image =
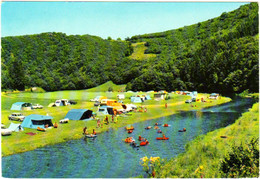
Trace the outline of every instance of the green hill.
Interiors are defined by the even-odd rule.
[[[259,71],[258,61],[259,57],[258,51],[259,47],[258,23],[259,19],[258,12],[258,6],[257,2],[242,6],[237,10],[227,13],[225,12],[219,17],[181,28],[160,33],[156,33],[134,36],[128,40],[133,43],[140,42],[144,42],[147,47],[146,53],[150,53],[157,54],[157,59],[153,61],[154,66],[142,70],[142,75],[132,81],[132,87],[137,90],[141,90],[145,87],[151,89],[155,89],[159,85],[161,89],[185,89],[205,91],[237,92],[247,89],[254,91],[258,91],[259,81],[258,77]],[[145,83],[142,82],[145,78]]]
[[[127,90],[140,91],[157,90],[164,89],[168,91],[177,90],[197,90],[203,92],[215,92],[226,93],[241,92],[247,89],[251,92],[258,92],[259,86],[259,29],[258,25],[259,19],[257,3],[251,3],[241,7],[235,11],[222,13],[219,17],[181,28],[164,32],[134,36],[123,41],[108,40],[88,35],[68,35],[61,33],[44,33],[40,34],[1,38],[2,48],[2,59],[1,63],[2,73],[2,89],[15,89],[22,90],[36,85],[47,91],[83,89],[92,88],[111,80],[114,84],[127,84]]]
[[[61,33],[43,33],[36,35],[30,35],[11,37],[6,37],[2,38],[2,89],[17,89],[22,90],[26,87],[38,86],[48,91],[83,89],[94,87],[111,80],[115,83],[124,83],[121,77],[120,78],[123,69],[122,65],[128,65],[129,61],[127,58],[132,52],[132,48],[130,43],[125,41],[103,40],[102,38],[88,35],[69,35],[71,36]]]

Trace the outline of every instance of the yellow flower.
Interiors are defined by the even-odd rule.
[[[160,159],[160,157],[150,157],[150,161],[153,163],[156,161]]]
[[[140,159],[143,160],[141,161],[146,162],[148,160],[147,156],[144,157]]]
[[[202,173],[203,167],[204,166],[199,166],[195,171],[195,173]]]

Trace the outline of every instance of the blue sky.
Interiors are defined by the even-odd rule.
[[[80,35],[87,34],[99,36],[106,39],[109,36],[115,39],[119,38],[123,39],[136,35],[148,33],[159,32],[174,29],[204,21],[221,15],[224,12],[228,12],[236,9],[240,6],[247,3],[231,2],[228,3],[224,2],[194,2],[190,3],[170,2],[162,2],[158,3],[152,2],[69,2],[2,2],[1,7],[1,37],[31,34],[36,34],[44,32],[62,32],[68,35]]]

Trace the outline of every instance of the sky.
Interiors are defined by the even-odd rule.
[[[68,35],[82,35],[86,34],[98,36],[104,38],[110,37],[113,39],[121,38],[122,39],[136,35],[158,32],[175,29],[194,24],[219,16],[224,12],[232,11],[247,3],[237,2],[150,2],[1,2],[1,37],[33,34],[37,34],[45,32],[62,32]]]

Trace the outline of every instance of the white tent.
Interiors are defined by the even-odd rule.
[[[23,131],[24,130],[22,126],[21,125],[22,124],[19,124],[11,123],[8,129],[12,131],[19,132],[19,131]],[[20,125],[20,129],[19,128]]]

